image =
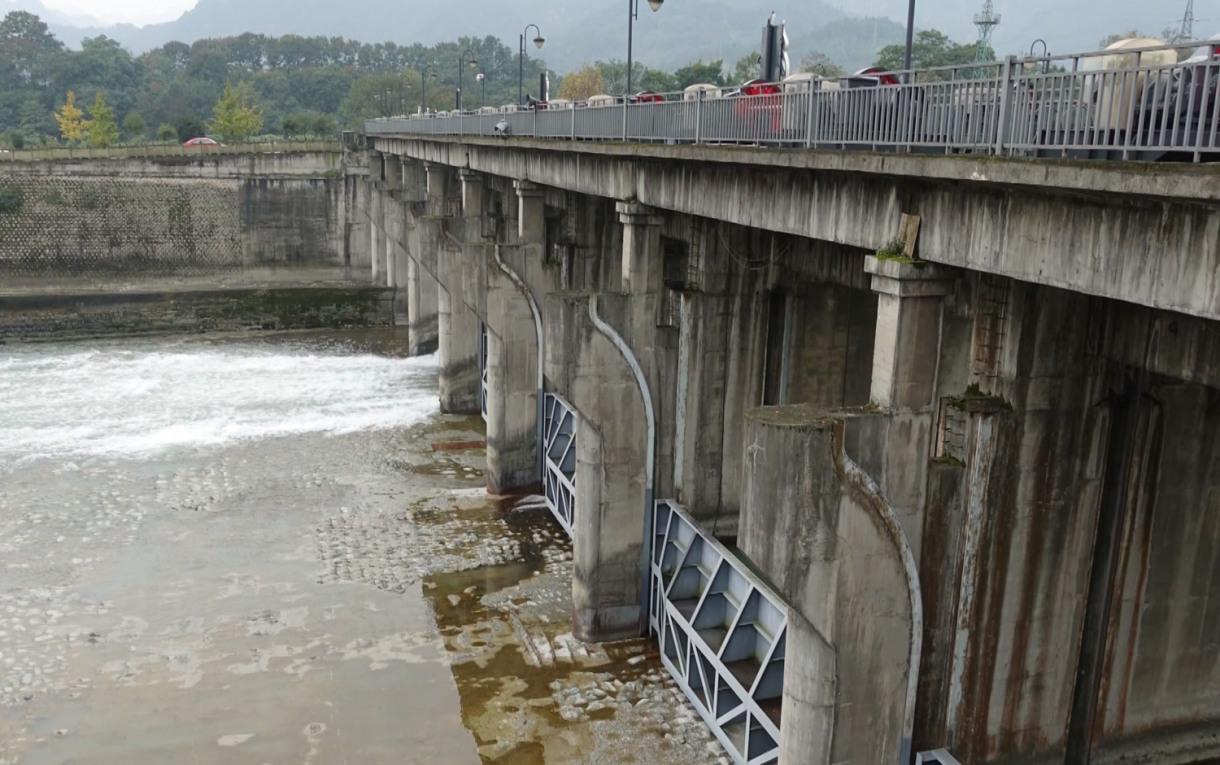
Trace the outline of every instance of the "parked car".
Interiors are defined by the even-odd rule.
[[[195,137],[197,138],[192,138],[186,141],[182,144],[184,147],[205,146],[218,146],[222,144],[208,137]]]

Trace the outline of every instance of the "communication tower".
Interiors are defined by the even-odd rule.
[[[1194,15],[1193,10],[1194,4],[1194,0],[1187,0],[1186,8],[1178,32],[1170,42],[1175,43],[1189,42],[1193,40],[1193,29]]]
[[[991,39],[994,29],[1001,22],[1001,16],[994,12],[992,0],[985,0],[982,12],[974,15],[973,22],[978,30],[978,39],[975,56],[975,61],[980,63],[990,61],[994,54],[988,54],[991,46]]]

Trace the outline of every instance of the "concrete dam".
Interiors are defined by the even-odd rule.
[[[521,644],[531,667],[547,667],[637,641],[723,761],[738,763],[1194,763],[1220,757],[1220,627],[1211,600],[1220,565],[1220,187],[1212,165],[573,140],[573,135],[496,138],[443,131],[409,119],[379,121],[320,150],[193,158],[51,159],[0,164],[0,341],[208,331],[398,326],[406,356],[434,356],[439,413],[486,430],[452,432],[432,448],[486,442],[473,474],[493,497],[538,496],[553,516],[546,532],[563,541],[564,634]]]

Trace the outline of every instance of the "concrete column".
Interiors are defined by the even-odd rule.
[[[482,218],[484,206],[484,181],[482,173],[470,172],[461,173],[463,217],[469,221]]]
[[[443,248],[438,255],[439,296],[438,309],[439,341],[438,354],[440,406],[443,413],[471,414],[479,412],[478,399],[480,376],[478,350],[479,318],[469,305],[479,285],[467,283],[467,271],[457,259],[467,257],[467,250],[457,251],[451,248]],[[476,173],[463,173],[462,178],[463,210],[467,239],[480,236],[482,210],[483,176]],[[479,251],[481,243],[472,242],[476,247],[470,248]]]
[[[922,548],[928,464],[936,400],[941,348],[944,297],[953,291],[954,272],[929,264],[882,260],[869,256],[864,266],[878,300],[870,399],[888,415],[858,427],[847,448],[876,481],[892,505],[917,556]]]
[[[794,406],[747,411],[744,436],[742,517],[738,543],[747,557],[772,583],[802,619],[790,620],[784,674],[783,709],[779,761],[793,765],[823,765],[830,762],[879,763],[909,762],[909,712],[914,706],[914,684],[918,676],[921,601],[911,591],[919,585],[914,560],[891,507],[875,485],[848,456],[844,448],[845,431],[886,416]]]
[[[488,267],[487,306],[488,328],[488,415],[487,424],[488,490],[498,494],[524,493],[538,490],[538,368],[539,352],[535,319],[525,286],[497,264]],[[527,181],[517,181],[516,185],[523,219],[519,225],[519,249],[513,256],[522,263],[540,256],[544,228],[542,190]]]
[[[374,180],[369,185],[370,190],[369,195],[371,282],[375,285],[383,284],[382,271],[382,262],[385,244],[383,205],[383,193],[379,188],[381,181]]]
[[[663,290],[663,265],[660,241],[660,228],[663,218],[650,208],[636,203],[618,202],[616,206],[623,229],[622,273],[622,293],[634,295],[657,294]]]
[[[394,236],[391,245],[391,255],[388,261],[390,268],[387,281],[395,288],[394,308],[395,316],[405,319],[409,316],[409,306],[410,302],[407,276],[410,272],[412,259],[408,250],[408,205],[401,201],[401,192],[394,192],[393,210],[396,224],[392,229]]]
[[[915,264],[867,257],[865,271],[872,275],[872,290],[879,294],[870,400],[882,408],[894,410],[923,410],[933,405],[939,360],[943,297],[953,292],[953,276],[930,264]]]
[[[439,287],[434,277],[428,271],[421,267],[417,258],[408,256],[406,263],[407,318],[411,356],[426,355],[436,352],[438,347],[438,311]]]
[[[537,245],[543,245],[545,241],[545,191],[529,181],[515,181],[514,186],[517,192],[518,202],[518,241],[522,246]]]
[[[433,163],[424,163],[426,174],[426,188],[427,214],[440,217],[445,215],[445,203],[447,190],[446,185],[449,170],[447,166]]]
[[[384,179],[382,183],[383,193],[383,218],[385,222],[385,249],[383,253],[387,287],[398,288],[405,275],[399,272],[399,264],[405,265],[399,251],[403,249],[405,223],[404,212],[396,197],[397,193],[401,188],[402,174],[402,164],[399,156],[391,154],[383,154]],[[401,302],[396,294],[395,305],[396,314]]]
[[[634,203],[618,203],[617,210],[622,228],[620,293],[596,297],[596,318],[589,312],[590,331],[580,337],[572,386],[573,403],[582,416],[577,444],[577,505],[574,553],[574,634],[584,640],[603,641],[640,635],[646,622],[642,617],[647,595],[645,522],[653,497],[672,497],[677,351],[677,332],[658,327],[659,307],[664,291],[660,235],[661,215]],[[649,431],[649,412],[654,429]]]

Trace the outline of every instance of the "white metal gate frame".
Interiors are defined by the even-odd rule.
[[[486,423],[488,415],[487,397],[488,377],[488,341],[486,324],[480,323],[478,342],[478,356],[480,376],[479,391],[478,395],[480,412],[483,419]]]
[[[545,394],[543,431],[544,471],[543,479],[546,504],[556,519],[572,539],[574,539],[575,499],[575,485],[577,418],[574,408],[564,399],[555,393]]]
[[[705,531],[675,502],[663,500],[655,503],[651,560],[650,623],[661,648],[661,661],[737,765],[761,765],[778,761],[787,613],[787,605],[726,547]]]

